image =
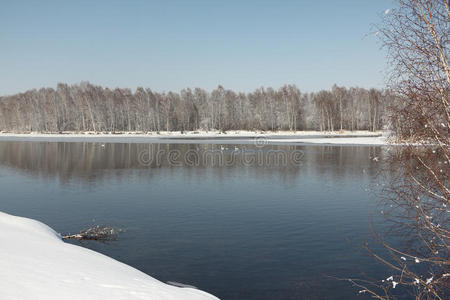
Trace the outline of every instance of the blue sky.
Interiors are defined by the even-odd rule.
[[[262,86],[278,87],[284,84],[293,83],[305,92],[328,88],[334,83],[347,86],[382,87],[385,58],[375,37],[367,34],[371,32],[371,24],[378,22],[386,9],[392,7],[392,0],[288,1],[236,1],[232,0],[152,1],[98,1],[40,1],[0,0],[0,96],[46,86],[55,87],[57,82],[76,83],[83,81],[110,87],[148,87],[157,91],[179,90],[186,87],[200,87],[210,90],[219,85],[239,91],[249,91]]]

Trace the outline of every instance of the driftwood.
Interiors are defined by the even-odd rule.
[[[91,227],[81,231],[79,233],[67,235],[62,235],[62,239],[88,240],[93,240],[106,242],[107,241],[112,241],[117,240],[118,234],[121,231],[112,227],[105,226],[101,226],[97,225],[98,226]]]

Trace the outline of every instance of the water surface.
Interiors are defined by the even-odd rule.
[[[384,150],[379,147],[341,146],[286,146],[198,144],[157,144],[32,142],[4,141],[0,144],[0,210],[8,213],[38,219],[62,233],[73,233],[93,224],[117,226],[125,230],[116,242],[105,244],[90,242],[83,245],[126,263],[162,281],[174,281],[196,286],[223,299],[362,299],[348,283],[330,277],[359,277],[361,271],[376,274],[382,270],[363,252],[361,245],[370,236],[369,217],[377,221],[376,201],[367,190],[373,189],[379,165],[372,157],[383,158]],[[201,153],[187,161],[185,153]],[[261,161],[249,159],[253,155],[260,155]],[[178,159],[169,158],[170,153],[178,153]],[[204,153],[212,153],[205,160]]]

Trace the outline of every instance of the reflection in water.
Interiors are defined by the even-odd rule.
[[[193,285],[225,299],[363,299],[346,283],[323,276],[352,277],[363,271],[379,272],[372,260],[362,253],[361,240],[367,239],[369,232],[368,216],[375,208],[369,196],[364,190],[377,173],[386,151],[379,147],[332,146],[277,146],[186,144],[143,144],[15,142],[0,142],[0,210],[41,220],[62,233],[73,233],[93,224],[116,226],[127,230],[112,244],[90,243],[85,246],[113,257],[163,281],[175,281]],[[257,153],[264,163],[250,162],[246,156]],[[185,154],[194,152],[199,154],[198,160],[184,161]],[[301,153],[299,161],[290,159],[293,153]],[[173,160],[167,153],[177,153],[178,159]],[[203,160],[205,153],[213,153]],[[233,163],[221,164],[219,160]]]
[[[230,168],[245,168],[254,176],[280,176],[288,182],[300,175],[306,175],[310,172],[325,174],[338,178],[342,176],[360,176],[361,172],[371,176],[376,174],[378,167],[373,157],[379,158],[383,156],[383,150],[379,147],[337,146],[267,146],[261,147],[250,145],[229,145],[225,146],[210,144],[163,144],[89,143],[85,142],[77,143],[55,142],[0,142],[0,164],[14,168],[32,176],[51,177],[58,177],[61,183],[73,180],[91,182],[94,175],[96,181],[101,180],[104,170],[141,170],[140,175],[151,177],[153,168],[187,168],[197,173],[207,169],[212,169],[214,175],[220,177],[223,172]],[[116,176],[121,176],[119,172],[115,172]]]

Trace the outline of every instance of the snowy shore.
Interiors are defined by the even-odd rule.
[[[59,134],[31,133],[0,133],[0,141],[37,141],[60,142],[97,142],[106,143],[110,142],[115,143],[196,143],[227,144],[252,144],[256,143],[260,145],[269,144],[322,144],[345,145],[388,145],[387,133],[380,131],[376,132],[362,131],[323,132],[317,131],[299,131],[295,132],[285,131],[272,132],[248,131],[229,131],[225,133],[214,131],[193,131],[189,132],[169,132],[149,133],[127,132],[118,134],[86,132],[87,133],[73,133],[71,132]]]
[[[159,299],[173,300],[178,299],[195,300],[219,299],[207,293],[193,288],[181,288],[163,283],[127,265],[101,254],[88,249],[63,242],[58,234],[48,226],[35,220],[14,216],[0,212],[0,238],[1,242],[0,251],[0,299],[144,299]]]

